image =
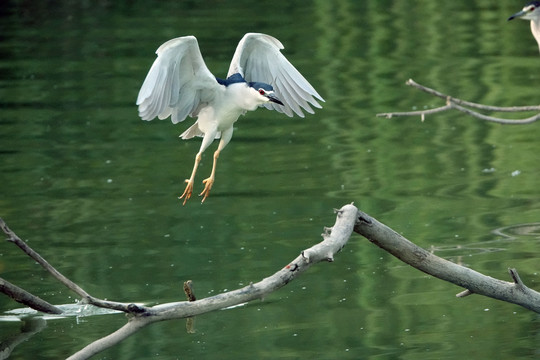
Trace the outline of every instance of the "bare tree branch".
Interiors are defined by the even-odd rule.
[[[66,360],[83,360],[88,359],[94,355],[107,349],[119,343],[152,322],[149,318],[131,318],[126,324],[119,329],[108,335],[91,343],[76,353],[68,357]]]
[[[377,114],[378,117],[384,117],[389,118],[403,116],[421,116],[421,120],[424,121],[426,115],[442,112],[454,109],[479,119],[502,124],[519,125],[532,123],[540,119],[540,113],[527,118],[517,119],[506,119],[485,115],[468,108],[472,108],[486,111],[503,112],[513,112],[540,111],[540,106],[523,106],[505,107],[491,106],[467,101],[447,95],[436,90],[429,88],[417,83],[410,78],[406,84],[432,95],[444,99],[447,105],[435,108],[417,111],[403,112],[381,113]]]
[[[128,323],[114,332],[90,344],[71,356],[70,360],[86,359],[118,343],[151,323],[173,319],[188,318],[205,313],[259,299],[284,286],[308,269],[311,265],[324,261],[333,261],[335,254],[339,252],[347,242],[353,230],[404,262],[430,275],[457,285],[466,289],[455,296],[462,297],[477,294],[519,305],[540,314],[540,293],[525,286],[515,269],[508,269],[513,282],[508,282],[496,279],[438,257],[425,249],[419,247],[385,225],[354,207],[351,203],[337,210],[336,224],[331,228],[324,228],[323,241],[307,249],[283,268],[267,278],[239,289],[198,300],[195,299],[191,282],[186,280],[184,288],[189,301],[182,301],[146,307],[129,304],[123,309],[129,316]],[[97,301],[97,306],[118,310],[118,303]],[[0,225],[11,238],[19,238],[0,221]],[[36,256],[35,252],[28,247],[25,251]],[[192,330],[192,326],[187,326],[188,331]],[[91,299],[91,295],[85,294]]]
[[[524,285],[515,269],[510,269],[509,271],[514,281],[513,283],[500,280],[484,275],[469,268],[461,266],[441,258],[414,244],[390,228],[359,210],[358,219],[354,231],[365,237],[370,241],[404,262],[428,274],[457,285],[467,290],[456,295],[462,298],[473,293],[516,304],[540,314],[540,294]]]
[[[140,306],[133,304],[128,304],[125,308],[117,303],[98,300],[88,294],[78,286],[67,286],[79,295],[84,294],[89,303],[97,306],[124,311],[130,315],[128,323],[116,331],[90,344],[71,356],[70,360],[86,359],[118,343],[145,326],[155,322],[173,319],[188,318],[205,313],[262,298],[287,284],[316,263],[324,261],[334,261],[334,255],[343,248],[351,235],[357,216],[357,208],[351,204],[336,210],[337,214],[336,222],[333,228],[325,228],[323,235],[323,241],[301,252],[299,256],[276,273],[256,283],[252,283],[242,288],[199,300],[195,300],[190,282],[185,282],[186,296],[195,301],[185,301],[162,304],[151,307]],[[59,273],[38,254],[23,242],[24,247],[19,244],[21,240],[0,220],[0,225],[8,236],[10,241],[14,242],[33,258],[41,259],[40,264],[48,264],[47,269],[64,284],[73,283]],[[135,310],[129,307],[137,307]]]
[[[18,246],[20,249],[37,262],[46,270],[51,274],[59,281],[70,289],[84,298],[86,298],[90,296],[81,288],[63,275],[53,267],[40,255],[31,248],[23,241],[12,231],[9,228],[5,222],[0,217],[0,227],[6,235],[8,235],[7,241],[11,242]]]
[[[40,255],[31,248],[12,231],[8,227],[4,220],[0,218],[0,227],[4,233],[8,236],[7,241],[14,243],[29,256],[37,262],[47,271],[60,282],[82,298],[82,302],[105,308],[112,309],[129,313],[137,313],[144,312],[144,307],[134,304],[130,304],[101,300],[90,295],[79,286],[62,274],[51,265]],[[35,307],[33,305],[32,308],[41,311]]]
[[[57,307],[36,296],[17,286],[1,278],[0,279],[0,292],[4,293],[10,297],[14,300],[27,306],[42,312],[52,314],[61,314],[63,311]]]
[[[405,84],[416,88],[427,93],[441,98],[446,100],[450,99],[453,103],[461,105],[488,111],[507,112],[539,111],[540,111],[540,105],[536,106],[502,107],[485,105],[485,104],[476,103],[463,100],[445,94],[417,83],[414,80],[410,79]]]

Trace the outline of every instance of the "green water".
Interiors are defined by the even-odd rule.
[[[94,296],[120,301],[158,303],[184,299],[181,282],[192,279],[199,298],[243,286],[275,272],[306,248],[318,242],[324,227],[334,224],[334,209],[350,202],[435,254],[507,281],[507,267],[516,267],[527,285],[538,290],[540,247],[538,225],[540,218],[539,125],[503,126],[482,122],[454,112],[428,116],[424,123],[417,118],[376,118],[375,113],[441,106],[442,102],[403,85],[408,78],[471,101],[504,106],[538,103],[540,56],[526,21],[505,21],[524,4],[507,1],[348,1],[272,2],[224,1],[126,2],[7,2],[0,12],[0,216],[51,263]],[[196,317],[196,334],[186,334],[184,320],[155,324],[94,358],[105,359],[451,359],[461,358],[528,359],[539,355],[539,316],[520,307],[477,296],[457,300],[454,295],[462,290],[408,267],[355,234],[334,263],[320,264],[261,302]],[[220,157],[214,189],[203,206],[195,196],[184,208],[178,200],[200,144],[199,140],[181,141],[178,137],[192,122],[174,125],[169,121],[142,122],[138,117],[135,99],[158,46],[172,37],[195,34],[207,65],[216,76],[224,76],[239,38],[251,31],[273,34],[285,45],[285,54],[326,100],[321,110],[303,119],[261,109],[238,120],[232,140]],[[46,328],[12,350],[11,359],[62,359],[126,323],[123,314],[50,320]],[[76,298],[6,241],[0,247],[0,276],[56,304],[74,303]],[[211,166],[213,146],[203,157],[195,190],[200,191]],[[18,334],[22,323],[1,321],[0,342]],[[2,295],[0,312],[21,307]]]

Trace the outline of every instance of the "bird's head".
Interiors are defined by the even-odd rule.
[[[268,102],[272,102],[276,103],[280,105],[284,105],[281,100],[278,99],[275,94],[272,86],[268,84],[260,82],[249,82],[248,85],[253,90],[252,94],[253,93],[257,100],[262,104]]]
[[[509,17],[508,20],[509,21],[516,18],[520,18],[524,20],[533,20],[539,21],[540,19],[540,1],[532,1],[523,7],[523,9]]]

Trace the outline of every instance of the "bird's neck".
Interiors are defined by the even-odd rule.
[[[228,97],[233,104],[244,111],[251,111],[256,110],[261,103],[254,99],[252,92],[254,90],[248,86],[246,82],[239,82],[227,86]]]
[[[540,48],[540,21],[530,21],[531,31],[537,42],[539,46],[539,50]]]

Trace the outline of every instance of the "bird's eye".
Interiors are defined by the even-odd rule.
[[[260,95],[265,95],[265,93],[264,89],[260,89],[258,90]]]

